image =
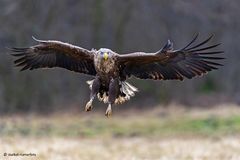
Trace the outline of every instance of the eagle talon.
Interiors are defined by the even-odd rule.
[[[105,113],[105,115],[108,119],[112,114],[112,112],[111,105],[110,103]]]
[[[86,104],[85,109],[86,113],[87,112],[91,111],[93,107],[92,102],[92,100],[91,100]]]

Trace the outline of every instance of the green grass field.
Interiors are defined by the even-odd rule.
[[[142,111],[142,112],[131,110],[128,113],[124,112],[114,113],[113,118],[105,118],[104,113],[75,113],[61,114],[61,113],[45,116],[33,115],[14,115],[1,117],[0,124],[0,133],[1,139],[0,154],[9,153],[27,153],[31,152],[36,154],[36,157],[8,157],[0,156],[0,158],[9,158],[40,159],[44,160],[51,159],[117,159],[152,160],[159,159],[181,159],[185,160],[196,159],[216,159],[220,160],[235,159],[240,159],[240,107],[232,105],[217,106],[211,109],[194,109],[188,110],[183,107],[178,107],[173,105],[166,108],[158,107],[150,111]]]

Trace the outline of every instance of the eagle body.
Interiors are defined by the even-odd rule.
[[[85,109],[86,111],[90,111],[93,107],[92,103],[96,97],[108,105],[105,115],[108,117],[112,114],[112,104],[121,104],[133,97],[138,90],[138,89],[125,81],[132,76],[141,79],[164,80],[182,80],[186,78],[190,79],[197,76],[201,76],[213,70],[218,69],[217,67],[223,65],[218,61],[225,58],[217,55],[224,53],[222,52],[224,51],[212,50],[221,44],[208,45],[213,36],[211,36],[205,40],[199,43],[196,43],[198,35],[196,35],[186,46],[180,49],[174,50],[173,44],[169,39],[167,42],[159,51],[151,53],[139,52],[124,54],[119,54],[109,49],[105,48],[89,50],[70,44],[52,40],[45,41],[34,38],[39,44],[24,48],[10,48],[14,53],[11,54],[17,58],[14,62],[18,67],[22,67],[20,71],[42,68],[49,68],[58,67],[67,69],[79,73],[87,74],[93,76],[94,80],[87,81],[90,89],[90,99],[87,103]]]
[[[99,89],[97,89],[97,95],[100,101],[102,101],[106,103],[111,99],[112,103],[116,104],[120,104],[125,102],[125,101],[130,99],[130,97],[134,96],[134,92],[138,91],[137,90],[137,89],[128,83],[124,81],[121,81],[121,78],[119,73],[119,69],[120,67],[117,60],[117,53],[116,53],[109,49],[101,48],[95,53],[94,58],[94,66],[97,73],[95,79],[91,81],[88,81],[89,86],[90,84],[90,89],[93,90],[93,85],[94,82],[100,85],[98,86],[94,86],[95,88],[99,86]],[[100,58],[105,54],[107,54],[107,60],[103,59],[105,58]],[[114,95],[114,97],[113,98],[110,96]]]

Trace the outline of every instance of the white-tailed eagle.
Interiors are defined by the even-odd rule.
[[[196,42],[198,36],[196,35],[193,40],[181,49],[174,50],[172,41],[168,40],[165,46],[157,52],[153,53],[138,52],[125,54],[119,54],[109,49],[103,48],[96,50],[95,49],[89,50],[63,42],[50,40],[46,41],[34,39],[39,43],[37,45],[24,48],[11,48],[11,51],[15,52],[12,55],[18,58],[14,61],[15,65],[22,67],[20,71],[27,70],[31,70],[41,68],[46,68],[61,67],[69,70],[94,76],[95,78],[88,82],[91,90],[90,99],[85,108],[86,112],[92,110],[92,102],[96,96],[102,101],[109,104],[106,111],[106,116],[110,116],[112,113],[111,105],[122,103],[131,98],[138,89],[126,82],[127,79],[132,76],[142,79],[165,80],[182,80],[186,78],[190,79],[196,76],[201,76],[222,65],[218,61],[224,58],[218,55],[224,52],[214,49],[221,44],[207,45],[212,36],[199,43]]]

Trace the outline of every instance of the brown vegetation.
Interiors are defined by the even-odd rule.
[[[175,105],[172,105],[165,109],[161,108],[142,113],[138,111],[137,114],[123,112],[115,114],[112,118],[108,119],[101,115],[96,113],[88,115],[84,114],[55,114],[47,116],[31,115],[19,116],[3,116],[0,122],[0,159],[3,158],[3,153],[31,153],[37,155],[30,157],[24,157],[26,160],[31,159],[51,160],[60,159],[100,160],[104,159],[123,160],[193,160],[197,159],[202,160],[238,160],[240,157],[240,144],[239,140],[240,128],[240,111],[238,106],[228,105],[217,106],[209,110],[199,109],[197,108],[188,110]],[[19,157],[6,157],[9,159],[23,159],[20,155]]]

